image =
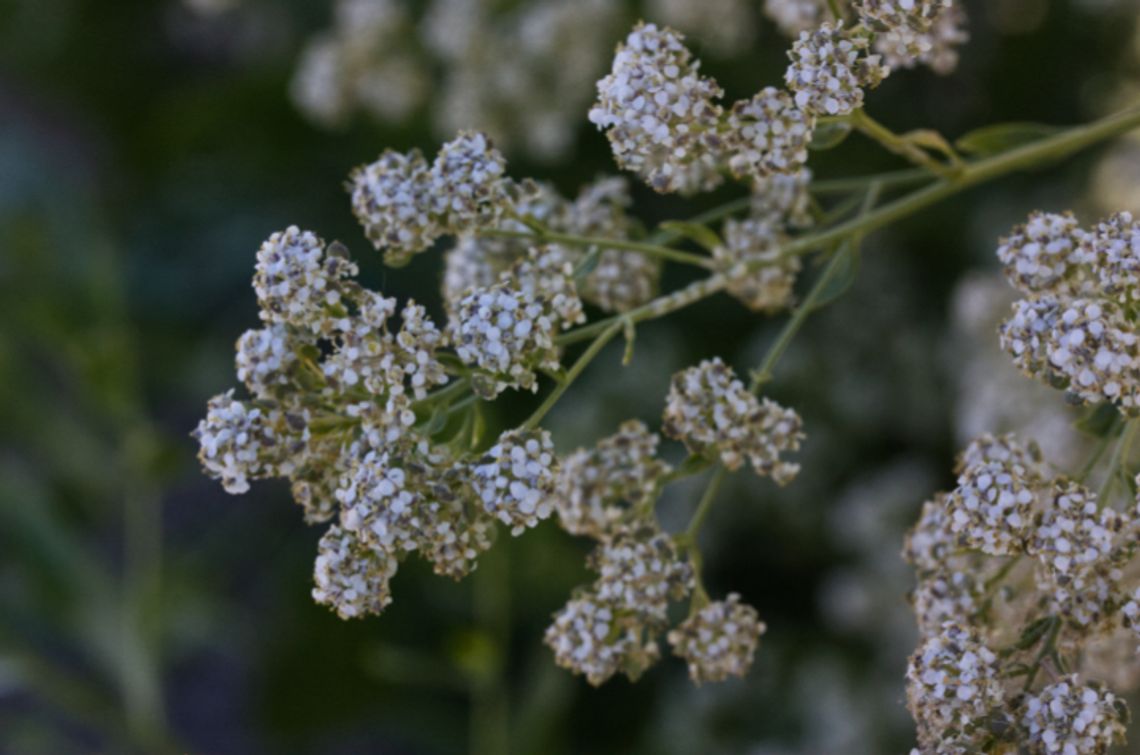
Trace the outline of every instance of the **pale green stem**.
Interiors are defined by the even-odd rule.
[[[711,269],[713,263],[709,257],[678,250],[652,243],[569,234],[546,230],[540,231],[518,231],[502,229],[488,229],[479,231],[479,235],[484,236],[527,239],[537,242],[551,242],[577,246],[594,246],[607,249],[619,249],[638,252],[650,256],[703,268]]]
[[[625,323],[620,320],[613,323],[596,338],[582,354],[543,402],[522,425],[522,429],[534,429],[582,372],[604,347],[611,340],[623,329]]]
[[[946,166],[931,157],[926,151],[904,136],[895,133],[868,115],[861,109],[856,109],[849,117],[849,122],[862,133],[877,142],[886,149],[937,175],[951,177],[959,169]]]
[[[1015,149],[968,163],[952,178],[944,178],[874,210],[833,227],[789,241],[781,250],[780,259],[801,255],[836,244],[858,233],[865,234],[891,224],[968,189],[1005,175],[1065,157],[1106,139],[1140,128],[1140,107],[1133,107],[1087,125],[1073,128]],[[560,336],[557,342],[563,345],[589,339],[621,318],[629,318],[635,323],[662,317],[723,290],[728,280],[715,272],[708,277],[632,310],[576,329]],[[778,259],[755,264],[757,268],[780,263]]]

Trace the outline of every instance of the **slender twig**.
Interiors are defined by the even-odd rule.
[[[1140,128],[1140,105],[1084,126],[1076,127],[1021,147],[968,163],[952,178],[940,179],[876,209],[835,226],[791,240],[781,249],[778,259],[757,263],[756,268],[776,264],[787,257],[798,256],[834,245],[857,233],[866,234],[900,220],[970,188],[1011,173],[1040,166],[1046,162],[1062,158],[1109,138]],[[557,341],[563,345],[589,339],[620,318],[628,318],[637,323],[667,315],[721,291],[728,281],[721,275],[715,273],[707,278],[620,315],[598,321],[563,334]],[[907,181],[915,179],[908,172]]]
[[[960,168],[956,166],[947,166],[934,159],[925,150],[903,135],[898,135],[874,119],[861,109],[857,109],[848,117],[851,125],[865,135],[877,142],[886,149],[939,176],[952,177]]]
[[[522,429],[534,429],[545,416],[554,406],[569,387],[609,341],[613,339],[624,327],[624,323],[618,320],[598,336],[582,354],[543,402],[522,425]]]
[[[536,242],[551,242],[577,246],[583,246],[625,250],[639,252],[646,255],[707,269],[711,269],[713,262],[709,257],[674,249],[654,243],[561,233],[549,230],[537,231],[522,231],[503,229],[485,229],[478,232],[482,236],[513,238],[532,240]]]

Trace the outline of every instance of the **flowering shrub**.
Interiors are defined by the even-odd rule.
[[[660,658],[662,636],[698,684],[747,675],[767,626],[738,593],[710,597],[703,580],[701,531],[726,476],[745,467],[779,485],[792,484],[800,470],[796,455],[807,436],[800,414],[763,393],[806,318],[841,294],[854,273],[863,236],[974,185],[1069,153],[1140,125],[1137,110],[1011,146],[963,140],[977,155],[968,159],[934,130],[897,135],[865,112],[867,92],[887,80],[893,67],[953,68],[964,16],[956,1],[767,2],[766,11],[794,35],[783,87],[756,81],[758,93],[730,104],[677,30],[641,21],[616,48],[609,73],[599,72],[594,105],[577,112],[606,134],[616,165],[657,193],[692,195],[736,180],[748,195],[694,219],[668,222],[646,234],[632,216],[627,178],[601,178],[568,200],[549,185],[513,176],[488,134],[463,130],[433,157],[389,150],[349,175],[351,206],[367,238],[394,268],[445,243],[441,327],[416,302],[398,303],[362,286],[344,247],[293,227],[271,236],[258,253],[254,285],[265,326],[240,337],[236,367],[249,396],[220,393],[196,431],[203,468],[237,494],[256,478],[287,477],[308,522],[331,522],[317,549],[313,597],[347,619],[391,610],[398,565],[413,551],[456,580],[472,572],[504,528],[517,537],[554,515],[566,531],[595,541],[588,565],[597,578],[574,591],[544,634],[556,663],[598,685],[620,673],[634,680]],[[1129,569],[1137,538],[1135,503],[1113,509],[1113,488],[1131,493],[1129,455],[1138,386],[1135,301],[1140,300],[1140,233],[1126,214],[1084,231],[1070,215],[1035,215],[1000,244],[999,256],[1024,297],[1000,335],[1019,367],[1081,400],[1115,408],[1104,437],[1120,436],[1097,492],[1087,488],[1096,458],[1080,474],[1057,475],[1034,445],[1009,435],[979,437],[959,458],[957,487],[926,504],[905,550],[920,579],[912,597],[923,639],[905,678],[921,751],[1100,752],[1122,736],[1125,709],[1079,665],[1084,644],[1112,633],[1133,644],[1139,609]],[[662,439],[643,418],[630,418],[593,447],[565,453],[542,424],[548,412],[612,341],[622,336],[632,360],[638,326],[724,292],[753,312],[792,312],[761,363],[746,371],[713,355],[675,374],[661,405],[660,433],[686,455],[675,465],[660,456]],[[854,130],[914,164],[911,171],[845,178],[833,193],[806,168],[811,153]],[[526,420],[486,437],[479,405],[513,391],[538,392],[546,382],[554,385]],[[683,531],[667,532],[655,506],[666,485],[707,473],[708,485]],[[392,17],[337,22],[348,32],[390,33],[401,17],[395,3],[378,3]],[[661,267],[681,264],[699,276],[661,295]],[[437,3],[428,12],[435,23],[462,24],[463,3]],[[812,255],[820,268],[807,291],[796,297],[797,278]],[[440,33],[438,50],[460,57],[465,44]],[[919,189],[884,200],[911,182]]]

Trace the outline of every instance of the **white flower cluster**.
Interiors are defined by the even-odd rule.
[[[874,50],[883,57],[884,64],[892,68],[912,68],[918,65],[925,65],[938,75],[948,75],[956,69],[959,61],[959,54],[957,48],[969,41],[969,34],[966,30],[967,17],[962,3],[957,0],[946,2],[937,1],[923,4],[936,15],[920,26],[904,23],[883,28],[875,35]]]
[[[660,651],[656,641],[646,637],[646,629],[636,619],[631,620],[587,591],[571,600],[554,616],[554,620],[545,633],[545,641],[554,653],[556,665],[584,675],[589,683],[596,686],[602,684],[616,673],[623,672],[631,679],[636,679],[660,657]]]
[[[733,592],[724,600],[709,603],[693,614],[669,633],[668,639],[675,654],[687,661],[690,676],[695,683],[723,681],[730,676],[744,677],[751,667],[760,636],[766,631],[766,625],[760,621],[756,609],[740,602],[740,596]]]
[[[557,465],[550,436],[546,431],[510,430],[501,435],[496,444],[472,466],[471,483],[486,512],[510,527],[512,534],[517,535],[550,516],[553,510],[552,502]]]
[[[862,20],[866,23],[888,28],[906,27],[922,30],[929,29],[937,17],[953,4],[951,0],[861,0],[858,10]]]
[[[712,189],[720,183],[726,171],[738,178],[761,179],[773,174],[795,174],[803,168],[814,130],[816,113],[787,92],[770,86],[726,109],[718,102],[723,93],[716,81],[699,75],[699,63],[684,45],[680,33],[641,22],[618,48],[610,75],[598,82],[598,99],[589,119],[606,132],[619,165],[636,173],[656,191],[689,193]],[[804,81],[805,72],[795,56],[787,79]],[[846,33],[836,32],[837,39],[848,45]]]
[[[478,395],[489,401],[508,388],[537,390],[536,369],[558,369],[559,361],[554,336],[562,321],[555,309],[553,298],[533,289],[527,290],[518,287],[507,276],[502,281],[488,288],[473,290],[456,302],[449,324],[449,334],[458,356],[464,363],[473,366],[478,371],[472,377],[472,386]]]
[[[627,311],[648,301],[656,295],[661,271],[661,260],[639,252],[623,249],[601,248],[595,252],[576,246],[552,243],[532,248],[525,239],[469,235],[461,236],[446,256],[443,295],[449,306],[473,289],[489,287],[521,260],[531,258],[539,269],[565,264],[576,270],[590,253],[598,254],[591,269],[576,282],[582,300],[609,312]],[[628,183],[623,178],[605,178],[583,187],[574,201],[563,198],[551,187],[542,185],[535,196],[516,206],[518,215],[531,216],[553,232],[625,240],[629,238],[633,223],[624,210],[630,203]],[[526,231],[518,221],[508,220],[500,226],[505,231]],[[577,315],[563,319],[575,320]]]
[[[793,291],[796,277],[802,266],[798,256],[781,256],[781,248],[787,237],[776,224],[766,219],[725,220],[722,230],[724,242],[713,249],[713,257],[719,267],[730,279],[726,290],[751,310],[770,313],[789,308],[794,302]]]
[[[689,193],[714,187],[720,182],[721,140],[717,132],[723,109],[716,101],[723,93],[714,80],[699,75],[699,65],[676,32],[640,22],[617,49],[611,73],[598,82],[598,101],[589,113],[589,120],[607,133],[619,166],[637,173],[656,191]]]
[[[286,477],[309,522],[336,520],[321,542],[314,572],[314,598],[346,618],[380,612],[391,600],[389,581],[403,558],[413,550],[431,562],[437,574],[459,578],[474,570],[478,556],[490,547],[497,519],[519,532],[552,514],[557,466],[549,436],[541,431],[507,431],[486,454],[474,457],[457,451],[455,444],[434,446],[435,416],[416,416],[431,389],[449,381],[438,352],[449,343],[421,306],[409,301],[402,311],[400,328],[391,327],[398,303],[355,282],[356,268],[341,245],[326,245],[313,234],[292,228],[272,236],[259,251],[254,282],[265,327],[245,333],[237,343],[236,371],[252,398],[239,401],[232,390],[210,399],[206,416],[195,431],[203,467],[232,493],[245,493],[252,478]],[[524,296],[569,313],[575,308],[572,285],[558,296],[553,293],[555,271],[530,266],[517,274]],[[449,172],[469,176],[472,169],[462,150],[448,153]],[[457,187],[452,196],[460,205],[478,194]],[[522,319],[512,323],[505,340],[520,337]]]
[[[1040,515],[1027,551],[1037,558],[1040,569],[1039,589],[1047,595],[1053,611],[1084,631],[1094,629],[1108,620],[1123,601],[1118,586],[1123,576],[1121,566],[1130,554],[1129,541],[1135,537],[1132,524],[1121,513],[1109,508],[1100,509],[1095,495],[1079,485],[1058,479],[1054,484],[1052,505]]]
[[[385,252],[385,261],[391,265],[405,264],[415,253],[428,249],[441,236],[460,233],[493,224],[515,201],[518,192],[510,180],[505,177],[505,160],[484,134],[464,132],[442,147],[430,167],[418,149],[405,154],[387,150],[374,162],[355,169],[351,175],[349,185],[355,215],[375,247]]]
[[[1135,633],[1128,631],[1140,616],[1140,603],[1122,587],[1137,545],[1138,509],[1123,513],[1103,505],[1091,491],[1064,477],[1049,477],[1042,462],[1012,436],[986,436],[972,443],[960,458],[959,488],[928,501],[915,528],[909,533],[904,555],[917,571],[914,605],[923,641],[908,673],[910,707],[916,721],[922,753],[972,752],[1016,742],[1027,752],[1057,753],[1102,752],[1124,731],[1118,724],[1125,710],[1112,693],[1077,683],[1075,675],[1058,682],[1056,674],[1078,672],[1082,678],[1103,678],[1109,667],[1097,659],[1123,646],[1127,657],[1135,647]],[[946,680],[965,667],[974,671],[964,692]],[[1053,683],[1040,688],[1032,685],[1044,664]]]
[[[875,88],[889,73],[889,68],[881,65],[879,56],[866,54],[869,42],[866,38],[845,33],[842,24],[825,23],[813,31],[803,31],[788,54],[792,62],[786,73],[785,82],[794,95],[797,107],[812,115],[829,116],[846,115],[863,106],[864,88]]]
[[[832,0],[844,16],[856,12],[865,24],[874,31],[873,49],[889,67],[913,68],[917,65],[926,65],[939,75],[949,74],[956,68],[959,57],[956,48],[968,41],[965,11],[960,0],[868,0],[864,2],[849,0]],[[829,0],[765,0],[764,11],[784,35],[793,38],[817,28],[832,15]]]
[[[209,399],[206,418],[201,421],[193,433],[200,445],[199,458],[207,474],[220,480],[228,493],[239,494],[249,491],[249,479],[276,475],[288,461],[284,441],[276,430],[280,416],[234,398],[232,390]]]
[[[906,675],[908,707],[917,725],[919,743],[923,753],[956,753],[979,752],[993,730],[1007,720],[1006,704],[1000,676],[1001,670],[996,654],[989,650],[976,633],[965,627],[948,622],[922,643],[909,661]]]
[[[1104,755],[1113,745],[1124,743],[1128,714],[1123,702],[1111,692],[1098,685],[1080,684],[1075,676],[1070,676],[1045,687],[1038,695],[1030,695],[1024,704],[1024,713],[1020,722],[1028,737],[1028,744],[1033,752],[1068,755]]]
[[[764,221],[786,229],[800,229],[810,227],[814,221],[811,212],[811,202],[810,185],[813,177],[810,169],[804,168],[794,173],[786,174],[775,174],[759,177],[754,180],[750,197],[750,208],[749,217],[754,220]]]
[[[261,318],[266,322],[292,326],[326,334],[329,329],[328,321],[341,306],[343,281],[356,275],[359,271],[341,246],[336,244],[328,246],[313,233],[292,226],[284,231],[271,234],[258,251],[253,286],[259,303]]]
[[[948,526],[960,544],[993,555],[1008,555],[1021,552],[1032,520],[1030,513],[1045,484],[1038,464],[1011,434],[997,438],[986,435],[973,441],[960,458],[958,484],[947,500]]]
[[[554,503],[563,528],[572,534],[589,536],[599,539],[609,536],[628,514],[635,513],[652,504],[662,478],[671,471],[671,466],[656,457],[660,438],[639,421],[633,420],[622,423],[617,433],[599,441],[594,448],[576,450],[561,462]]]
[[[647,521],[617,529],[599,545],[589,560],[589,565],[599,576],[593,584],[579,591],[555,616],[544,641],[554,651],[556,664],[586,676],[591,685],[599,685],[620,671],[634,680],[659,658],[660,652],[655,638],[666,625],[668,602],[682,599],[691,589],[692,571],[687,563],[680,560],[671,538]]]
[[[398,567],[397,560],[384,552],[373,549],[362,543],[354,533],[334,524],[323,535],[318,545],[318,555],[315,561],[313,599],[319,603],[330,605],[342,619],[358,618],[368,614],[379,614],[391,601],[389,584]]]
[[[799,471],[799,465],[781,459],[781,453],[798,450],[803,437],[801,420],[795,412],[767,399],[758,400],[718,357],[677,373],[672,380],[664,414],[663,431],[670,437],[683,441],[691,453],[698,454],[714,451],[728,470],[738,469],[747,459],[758,476],[769,476],[780,485],[790,482]]]
[[[815,128],[815,117],[799,108],[789,92],[773,87],[766,87],[750,99],[735,102],[727,117],[728,133],[726,137],[730,145],[731,156],[728,161],[728,166],[736,177],[762,177],[774,174],[793,174],[807,162],[809,145]]]
[[[1015,303],[1012,316],[1002,324],[1001,344],[1023,371],[1051,385],[1065,389],[1085,402],[1110,401],[1130,416],[1140,410],[1140,328],[1135,321],[1132,306],[1140,296],[1140,227],[1127,212],[1114,215],[1091,232],[1081,229],[1071,215],[1032,214],[1026,224],[1015,229],[999,246],[998,253],[1010,282],[1027,296]]]

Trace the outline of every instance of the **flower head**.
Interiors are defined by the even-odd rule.
[[[640,22],[617,49],[611,73],[598,82],[598,100],[589,114],[590,121],[607,132],[615,158],[620,166],[636,173],[657,191],[690,193],[715,187],[721,180],[717,171],[722,145],[716,129],[723,111],[716,101],[723,93],[714,80],[699,75],[699,64],[684,45],[680,33]]]
[[[796,106],[810,114],[824,116],[846,115],[863,106],[864,88],[875,88],[889,73],[889,68],[881,65],[879,56],[866,54],[868,39],[846,32],[840,24],[824,23],[814,31],[803,31],[789,53],[791,64],[786,71],[785,82],[793,92]]]
[[[758,400],[718,357],[674,375],[667,399],[663,428],[666,435],[683,441],[693,454],[714,450],[727,468],[736,470],[748,459],[757,475],[772,477],[778,484],[787,484],[797,473],[800,466],[780,459],[783,452],[797,450],[803,437],[801,421],[794,410],[786,409],[767,399]]]
[[[744,677],[750,668],[761,636],[766,630],[766,625],[759,620],[756,609],[740,602],[740,596],[733,592],[724,600],[707,604],[671,631],[668,638],[674,653],[688,662],[690,677],[697,683],[722,681],[730,676]]]

